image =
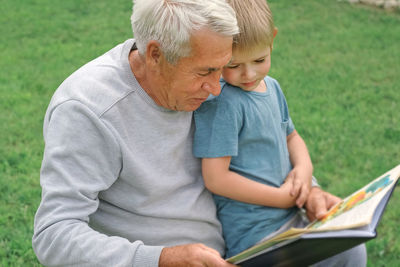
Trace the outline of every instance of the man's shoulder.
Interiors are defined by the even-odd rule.
[[[54,93],[49,108],[54,108],[65,101],[73,100],[77,101],[86,106],[95,113],[99,115],[130,93],[134,91],[132,84],[133,75],[127,71],[127,63],[120,59],[123,52],[125,42],[115,47],[104,54],[81,67],[64,80]]]

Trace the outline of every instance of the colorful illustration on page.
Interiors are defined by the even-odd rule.
[[[321,220],[317,221],[309,227],[312,229],[318,228],[326,222],[338,216],[344,212],[349,210],[366,201],[375,195],[393,182],[392,181],[389,174],[379,179],[367,187],[354,194],[337,205],[328,212]]]

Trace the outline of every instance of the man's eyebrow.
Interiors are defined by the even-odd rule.
[[[213,72],[219,70],[219,68],[215,68],[211,67],[206,69],[208,70],[206,71]]]
[[[213,72],[217,71],[221,68],[208,67],[204,67],[206,68],[200,68],[199,71],[206,71],[210,73]]]

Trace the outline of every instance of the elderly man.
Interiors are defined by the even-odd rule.
[[[231,58],[232,37],[238,31],[234,12],[224,0],[188,0],[182,1],[136,0],[131,21],[136,39],[128,40],[82,67],[65,80],[54,94],[45,116],[44,127],[45,150],[41,173],[42,199],[35,218],[33,246],[39,260],[45,265],[118,266],[231,266],[220,257],[224,252],[224,243],[214,204],[210,194],[204,187],[201,176],[200,162],[192,156],[192,138],[193,132],[192,113],[210,94],[218,95],[220,91],[219,80],[222,68]],[[306,204],[310,214],[321,214],[336,201],[335,197],[314,187]]]

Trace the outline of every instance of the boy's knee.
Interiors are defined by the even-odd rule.
[[[365,244],[361,244],[361,245],[355,247],[347,251],[345,251],[349,253],[349,255],[347,255],[348,262],[346,266],[356,266],[365,267],[367,264],[367,253]]]
[[[346,267],[365,267],[367,264],[367,253],[365,244],[362,244],[355,247],[338,254],[322,261],[311,266],[316,267],[337,267],[341,266]]]

